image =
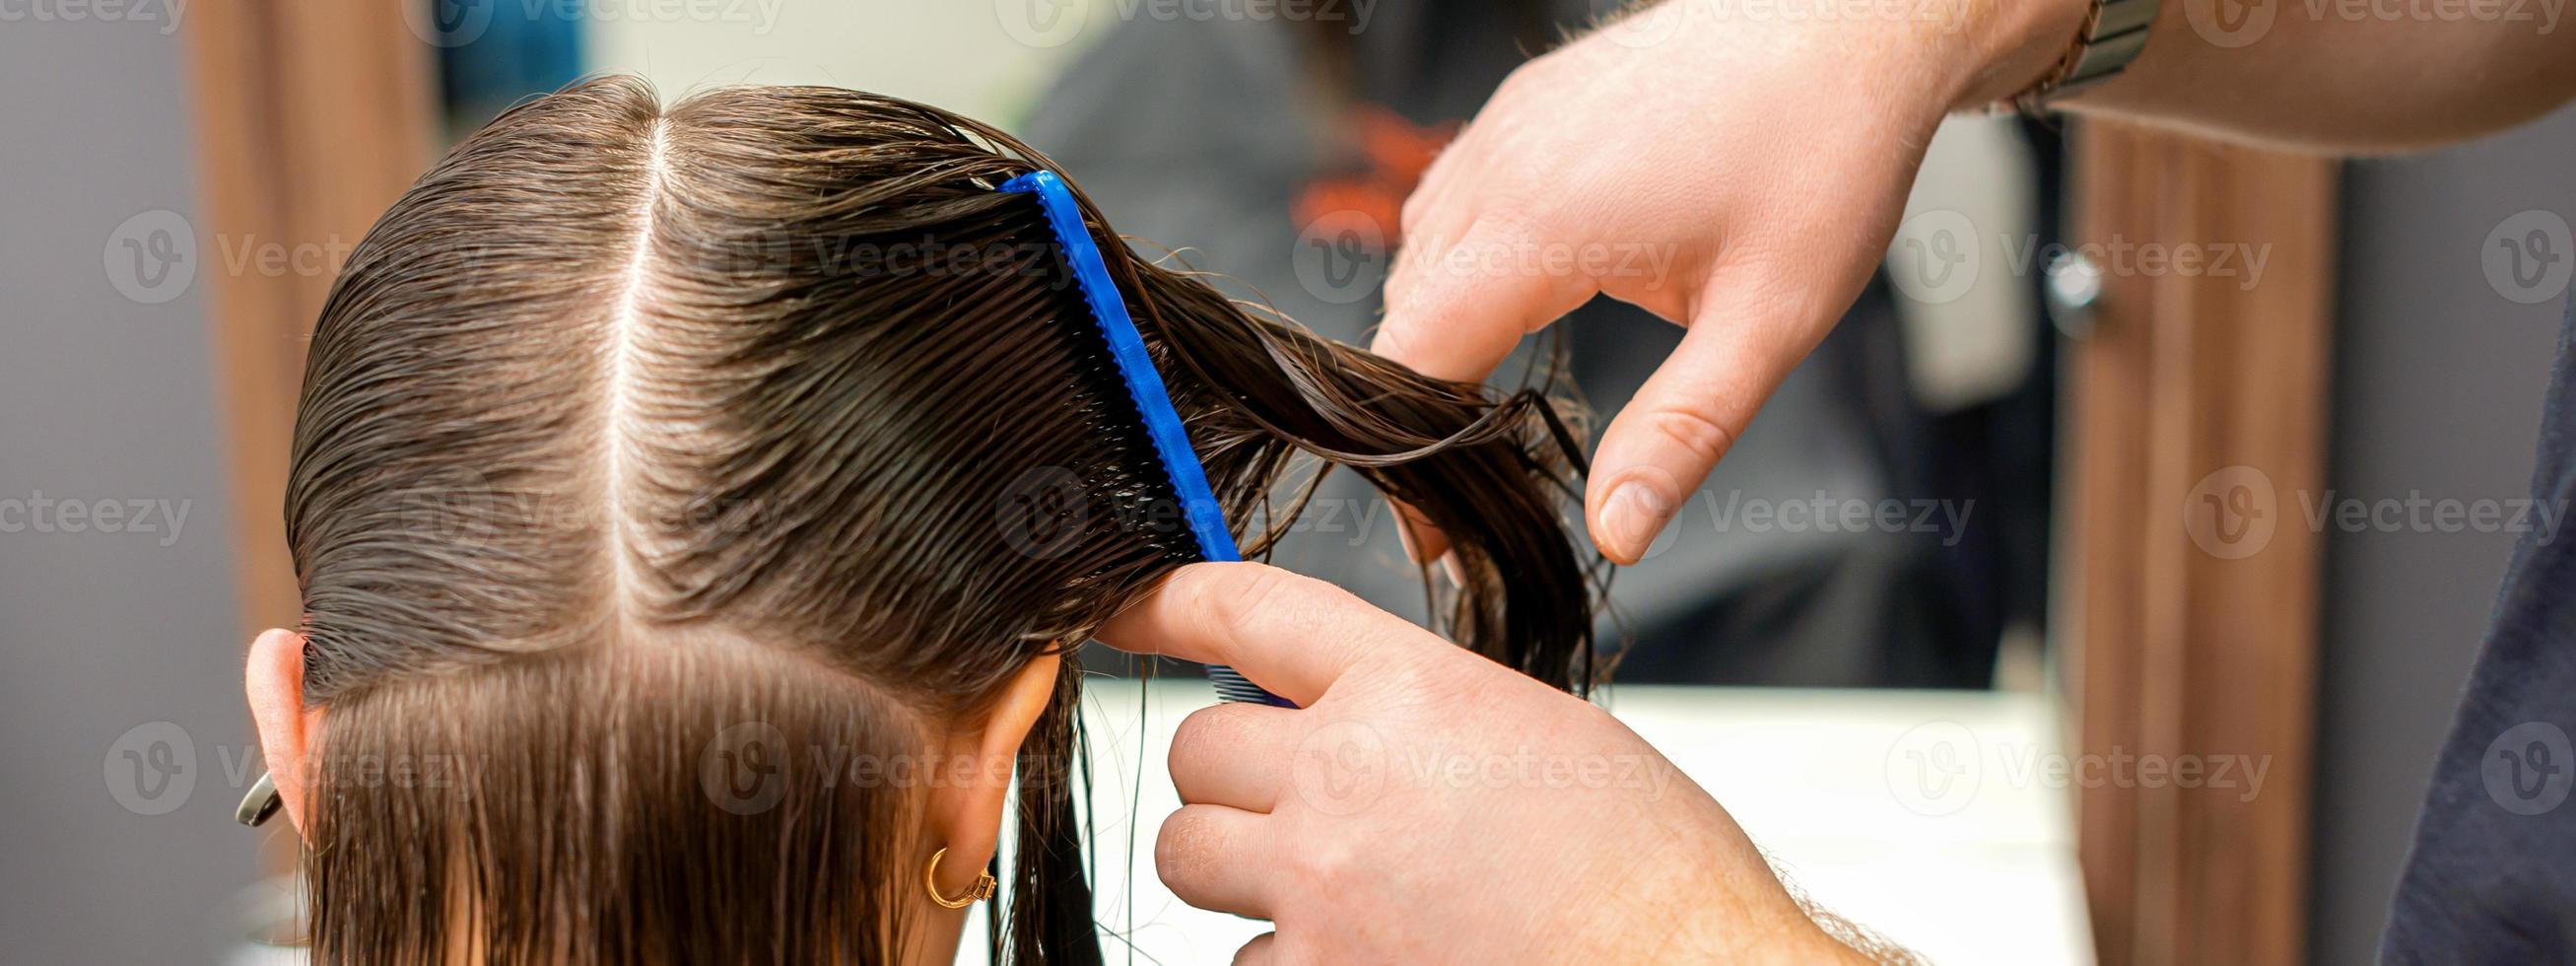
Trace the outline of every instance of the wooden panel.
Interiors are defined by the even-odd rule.
[[[411,32],[394,0],[244,0],[193,7],[188,18],[193,103],[199,132],[200,250],[205,253],[219,387],[225,401],[244,632],[296,623],[300,603],[282,537],[282,506],[294,407],[302,373],[304,344],[339,265],[370,224],[431,161],[434,105],[429,46]],[[262,262],[272,252],[284,262]]]
[[[2111,265],[2094,334],[2072,353],[2068,426],[2070,538],[2061,573],[2076,630],[2068,666],[2078,746],[2097,769],[2134,763],[2126,782],[2113,771],[2078,791],[2079,845],[2103,964],[2299,963],[2304,951],[2320,534],[2306,525],[2295,499],[2322,487],[2337,173],[2331,161],[2255,151],[2096,122],[2076,132],[2074,237],[2131,264]],[[2153,245],[2167,254],[2233,252],[2233,274],[2152,265],[2140,257]],[[2233,761],[2228,788],[2208,783],[2219,761]],[[2181,767],[2200,768],[2198,787],[2182,787]],[[2264,767],[2255,787],[2246,763]],[[2145,766],[2167,770],[2150,782]]]

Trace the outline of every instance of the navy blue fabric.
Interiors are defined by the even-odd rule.
[[[2382,940],[2382,960],[2395,963],[2576,963],[2576,802],[2567,795],[2576,775],[2567,737],[2576,733],[2576,537],[2562,537],[2556,526],[2525,529],[2495,606],[2494,616],[2451,733],[2445,742],[2392,905],[2390,922]],[[2576,493],[2576,361],[2576,304],[2571,307],[2543,420],[2532,489],[2535,506],[2560,518]]]

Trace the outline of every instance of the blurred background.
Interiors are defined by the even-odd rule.
[[[2518,527],[2555,526],[2557,508],[2520,507],[2565,289],[2576,113],[2426,156],[2331,165],[2130,132],[2003,118],[1954,120],[1936,142],[1884,272],[1773,402],[1644,563],[1617,574],[1602,637],[1621,662],[1607,701],[1720,796],[1830,907],[1955,961],[2354,961],[2369,957],[2411,821]],[[249,634],[296,617],[277,504],[303,337],[340,262],[385,205],[445,147],[514,103],[592,72],[637,72],[672,99],[719,84],[830,84],[913,98],[1000,124],[1052,156],[1141,248],[1222,275],[1224,287],[1337,339],[1365,341],[1413,181],[1508,72],[1615,5],[1574,0],[400,0],[353,3],[34,0],[0,14],[0,306],[0,767],[13,801],[0,840],[0,962],[262,962],[282,909],[280,834],[235,827],[230,809],[260,771],[239,689]],[[1277,559],[1419,618],[1422,593],[1383,504],[1348,482],[1330,488]],[[1680,337],[1675,327],[1606,301],[1559,325],[1564,373],[1605,421]],[[2267,779],[2185,788],[2119,761],[2261,764]],[[1646,243],[1589,254],[1613,271],[1651,271],[1672,253]],[[1118,773],[1143,782],[1161,756],[1126,747]],[[1169,724],[1131,699],[1107,730]],[[1616,29],[1645,45],[1668,25],[1648,17]],[[1535,350],[1496,379],[1511,386],[1550,358]],[[1127,921],[1189,915],[1137,899]],[[2493,519],[2414,512],[2451,503]]]

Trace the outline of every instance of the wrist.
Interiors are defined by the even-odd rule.
[[[1954,111],[1977,110],[2023,93],[2049,76],[2075,43],[2095,0],[1965,0],[1964,52],[1969,68],[1958,87],[1959,94],[1949,107]]]
[[[1836,966],[1881,966],[1879,961],[1837,938],[1815,922],[1807,922],[1785,935],[1782,940],[1756,958],[1745,961],[1807,966],[1815,964],[1832,964]]]
[[[1874,966],[1878,961],[1838,938],[1774,878],[1752,889],[1750,895],[1731,894],[1719,886],[1693,896],[1686,908],[1668,914],[1678,927],[1655,953],[1654,960],[1807,966],[1838,963],[1842,966]]]

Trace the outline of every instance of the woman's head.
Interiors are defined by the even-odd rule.
[[[1044,160],[986,126],[901,101],[818,87],[717,89],[664,109],[638,81],[590,81],[515,109],[457,148],[387,212],[352,255],[313,333],[285,515],[306,609],[298,632],[271,632],[255,647],[251,683],[264,741],[307,841],[315,946],[322,961],[871,962],[948,948],[962,915],[930,905],[922,870],[941,847],[940,882],[953,895],[993,859],[1006,811],[1018,820],[997,952],[1023,959],[1097,959],[1073,804],[1077,670],[1062,656],[1191,552],[1033,198],[992,189]],[[1589,672],[1586,574],[1557,518],[1563,437],[1536,396],[1497,401],[1305,335],[1228,303],[1203,284],[1109,247],[1115,279],[1153,350],[1220,499],[1257,554],[1294,513],[1260,513],[1297,452],[1355,468],[1456,537],[1465,580],[1446,612],[1462,642],[1562,686]]]

